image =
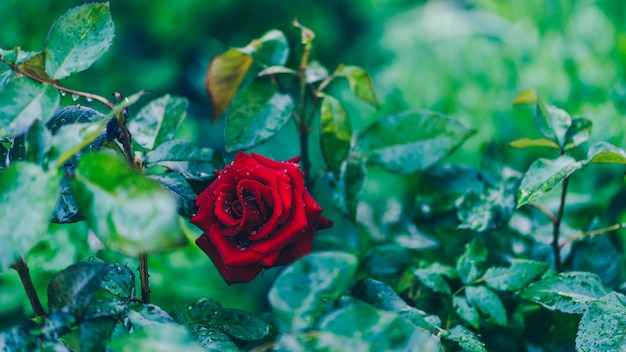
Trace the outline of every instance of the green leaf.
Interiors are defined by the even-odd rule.
[[[499,267],[493,267],[488,269],[485,273],[482,278],[488,286],[497,290],[508,291],[516,291],[523,288],[540,277],[549,269],[549,265],[543,262],[520,259],[510,259],[511,266],[507,268]]]
[[[536,139],[522,138],[509,143],[510,146],[515,148],[522,149],[533,147],[546,147],[553,148],[559,150],[561,149],[557,143],[552,140],[544,138]]]
[[[0,174],[0,230],[0,271],[4,271],[16,260],[31,249],[47,232],[49,218],[54,209],[58,193],[58,188],[62,175],[56,170],[45,172],[37,165],[23,162],[19,162],[11,165]]]
[[[324,312],[327,300],[336,298],[349,287],[351,279],[357,267],[357,259],[352,255],[341,252],[317,252],[304,257],[296,261],[283,270],[275,280],[269,292],[269,303],[275,315],[276,321],[280,330],[285,331],[302,330],[311,327]]]
[[[116,264],[110,267],[103,277],[100,286],[106,291],[125,301],[135,296],[135,275],[127,265]]]
[[[135,257],[141,253],[150,253],[184,244],[185,238],[179,228],[175,202],[171,195],[154,181],[132,169],[126,161],[105,153],[89,153],[84,155],[78,165],[71,187],[80,210],[95,233],[107,248]]]
[[[208,180],[214,177],[214,171],[222,168],[224,163],[221,157],[211,149],[201,147],[195,143],[179,140],[165,142],[146,154],[144,162],[148,167],[157,166],[162,166],[179,173],[187,179],[203,181]]]
[[[52,86],[45,84],[41,84],[23,76],[15,79],[8,83],[0,92],[0,123],[9,135],[17,135],[26,131],[36,119],[45,123],[51,118],[60,101],[59,92]]]
[[[413,270],[413,273],[418,280],[419,280],[421,284],[429,288],[435,292],[439,292],[450,295],[452,293],[447,281],[443,278],[449,271],[445,267],[438,263],[433,263],[425,268],[421,268]],[[452,270],[452,268],[448,268]]]
[[[309,62],[306,68],[305,74],[305,78],[307,83],[312,83],[320,81],[328,77],[329,73],[326,67],[324,67],[318,60],[314,60]]]
[[[565,178],[569,176],[582,167],[583,163],[572,158],[566,155],[562,155],[556,159],[539,159],[534,162],[525,174],[522,180],[518,191],[517,200],[517,209],[528,203],[542,196],[561,184]]]
[[[567,150],[574,148],[585,142],[589,140],[591,132],[592,126],[593,125],[591,120],[584,118],[574,118],[571,125],[568,129],[565,138],[564,149]]]
[[[114,36],[114,25],[110,15],[109,2],[105,3],[92,3],[74,7],[57,19],[50,29],[44,45],[45,65],[45,70],[49,77],[55,80],[62,79],[74,73],[82,71],[88,68],[106,52],[112,43]]]
[[[110,341],[113,333],[118,323],[117,319],[110,317],[106,317],[104,318],[92,319],[84,321],[80,324],[80,342],[79,342],[81,350],[88,351],[106,351],[106,347]]]
[[[192,335],[201,346],[206,350],[214,352],[238,352],[237,346],[232,342],[231,338],[217,329],[212,327],[208,327],[201,324],[190,324],[189,329]]]
[[[626,296],[616,292],[612,292],[607,295],[589,304],[587,311],[582,316],[576,338],[576,350],[581,351],[622,351],[626,350]]]
[[[470,284],[480,278],[483,272],[483,265],[487,258],[487,248],[482,240],[476,238],[465,246],[465,252],[457,259],[456,268],[458,274],[462,280],[463,283]]]
[[[286,74],[295,76],[299,75],[298,71],[282,66],[270,66],[260,71],[257,75],[257,77],[261,77],[271,75],[282,74]]]
[[[567,272],[547,277],[530,285],[522,291],[520,297],[539,304],[550,310],[556,310],[567,313],[574,314],[579,314],[586,311],[590,303],[611,292],[604,287],[600,279],[597,275],[586,272]]]
[[[340,170],[342,164],[347,158],[349,153],[352,134],[352,129],[348,115],[337,99],[328,95],[324,95],[321,108],[320,133],[320,145],[324,159],[330,170],[336,173]]]
[[[457,216],[461,223],[458,228],[465,228],[480,232],[497,230],[507,225],[516,208],[516,201],[515,192],[518,188],[520,180],[518,176],[514,175],[495,184],[486,183],[486,189],[480,193],[467,193],[458,206]]]
[[[424,170],[429,168],[457,149],[474,131],[466,128],[456,121],[438,113],[427,111],[410,111],[386,117],[367,128],[359,138],[357,146],[364,156],[373,162],[393,172],[406,174]]]
[[[337,207],[351,222],[356,223],[357,208],[363,188],[366,176],[365,161],[361,158],[349,158],[341,164],[339,172],[338,179],[334,185],[332,194],[334,203]],[[334,177],[334,175],[329,175],[329,177]]]
[[[50,150],[52,142],[52,136],[48,130],[41,121],[37,120],[30,127],[26,133],[25,140],[26,160],[40,165],[44,165],[45,158],[48,151]]]
[[[71,331],[71,328],[76,324],[77,320],[75,316],[70,313],[66,311],[56,311],[58,312],[53,312],[47,315],[44,321],[44,326],[42,327],[41,334],[46,340],[57,340],[61,336]]]
[[[264,67],[278,65],[282,66],[286,64],[289,54],[289,45],[286,37],[283,32],[274,29],[267,32],[261,38],[253,40],[248,46],[249,48],[253,49],[252,55],[256,62]]]
[[[157,324],[139,330],[129,334],[119,335],[114,338],[108,347],[110,351],[115,352],[155,351],[172,351],[201,352],[205,351],[195,340],[190,334],[185,327],[173,324]]]
[[[611,144],[603,141],[599,141],[601,142],[594,143],[588,150],[586,163],[607,163],[622,164],[626,164],[626,151]]]
[[[129,121],[128,128],[132,135],[134,141],[146,150],[151,150],[163,143],[172,140],[178,127],[186,116],[186,110],[188,106],[188,101],[184,98],[166,95],[150,102],[139,111],[136,116]]]
[[[55,81],[47,75],[45,68],[45,57],[43,51],[35,55],[27,60],[18,65],[19,70],[29,76],[34,77],[46,82],[51,83]]]
[[[10,329],[0,332],[0,350],[5,351],[31,351],[36,349],[38,342],[33,334],[31,333],[25,328],[21,326],[16,326]]]
[[[468,329],[461,325],[458,325],[448,330],[449,334],[444,336],[445,339],[457,342],[462,349],[467,352],[487,352],[485,345],[475,334]]]
[[[72,314],[75,318],[80,319],[84,314],[92,300],[94,293],[99,287],[103,276],[106,270],[110,268],[109,264],[94,262],[80,262],[67,268],[59,273],[53,278],[48,287],[48,304],[50,312],[66,312]]]
[[[122,298],[123,300],[118,297],[109,297],[105,298],[99,298],[92,301],[89,305],[84,315],[84,319],[89,320],[98,320],[104,318],[116,318],[125,317],[128,312],[128,308],[126,303],[129,297]],[[103,278],[100,286],[103,288],[106,278]]]
[[[195,200],[197,196],[194,190],[184,177],[176,173],[169,172],[157,175],[149,175],[148,177],[156,181],[168,189],[176,200],[178,213],[184,217],[191,218],[195,213],[197,209],[195,204]]]
[[[369,305],[359,301],[354,301],[346,307],[340,308],[324,316],[319,322],[318,329],[349,337],[358,337],[372,344],[372,350],[378,351],[405,350],[412,346],[420,346],[422,351],[439,350],[434,348],[439,346],[439,338],[427,331],[421,330],[407,322],[395,313],[380,311]]]
[[[363,351],[372,351],[372,347],[369,343],[358,337],[349,337],[343,336],[327,331],[312,331],[299,334],[288,333],[280,335],[275,346],[277,352],[297,352],[320,351],[344,352]]]
[[[547,104],[543,100],[539,98],[535,91],[531,89],[527,89],[519,94],[514,100],[513,105],[526,104],[533,105],[535,120],[540,131],[545,137],[557,143],[561,146],[566,145],[566,135],[572,123],[571,117],[563,110]]]
[[[218,310],[215,315],[211,320],[210,325],[218,329],[222,332],[236,339],[246,341],[254,341],[262,339],[270,334],[270,325],[266,322],[247,312],[238,309],[226,308],[227,309]]]
[[[482,313],[493,319],[496,324],[503,326],[507,326],[507,315],[503,304],[497,294],[485,286],[469,286],[465,288],[467,301],[474,306]]]
[[[260,144],[273,137],[289,121],[294,105],[293,98],[288,94],[278,92],[276,87],[270,82],[265,80],[256,80],[239,92],[231,108],[226,121],[226,151],[231,152],[251,148]]]
[[[210,299],[201,299],[188,307],[188,312],[190,317],[193,322],[198,323],[209,323],[213,318],[218,311],[222,310],[222,307],[220,303],[214,300]]]
[[[357,97],[370,104],[375,108],[379,108],[379,104],[375,96],[372,81],[366,71],[359,67],[355,66],[347,66],[342,64],[337,67],[334,73],[335,76],[346,78],[352,91]]]
[[[89,107],[78,105],[74,105],[72,106],[66,106],[56,109],[53,116],[46,124],[47,127],[53,135],[56,135],[63,126],[67,125],[88,123],[95,122],[105,119],[105,115],[98,111]]]
[[[157,326],[169,324],[175,324],[174,320],[168,313],[158,306],[151,304],[133,304],[129,306],[130,310],[128,313],[128,318],[134,330],[142,330]]]
[[[476,329],[478,329],[480,325],[480,318],[478,312],[474,306],[470,304],[465,296],[453,295],[453,304],[454,310],[460,318],[469,324]]]
[[[213,110],[212,113],[212,120],[214,121],[226,111],[233,99],[253,61],[252,57],[236,49],[229,49],[227,52],[214,56],[209,65],[205,78],[205,86],[211,98]]]

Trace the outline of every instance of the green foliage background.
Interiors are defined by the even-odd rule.
[[[546,152],[537,149],[521,150],[511,149],[507,143],[518,138],[540,136],[529,111],[510,107],[518,92],[531,87],[552,104],[593,121],[592,142],[603,139],[621,147],[626,145],[623,110],[626,106],[626,86],[624,67],[626,56],[626,5],[620,0],[588,1],[535,0],[506,2],[497,0],[439,1],[366,0],[282,1],[179,0],[174,2],[129,0],[110,2],[117,36],[111,49],[87,71],[63,81],[64,85],[109,97],[114,90],[130,94],[142,89],[153,91],[152,98],[168,93],[189,98],[188,116],[179,130],[180,137],[220,150],[224,149],[223,120],[212,125],[210,104],[204,88],[204,73],[211,57],[233,46],[243,46],[272,27],[282,30],[293,44],[300,34],[290,26],[294,17],[316,32],[314,56],[331,68],[343,62],[363,67],[372,77],[381,107],[378,111],[353,97],[346,83],[333,83],[332,90],[345,104],[354,128],[359,132],[381,117],[412,108],[429,109],[453,116],[477,132],[447,161],[479,166],[485,151],[518,171],[527,170],[531,162]],[[215,298],[224,306],[259,312],[266,307],[265,295],[277,270],[270,270],[249,285],[226,287],[206,256],[193,245],[149,257],[153,302],[166,309],[176,305],[183,307],[201,297]],[[315,244],[318,249],[343,249],[365,255],[392,233],[409,210],[417,185],[412,177],[393,175],[373,166],[368,172],[363,200],[369,211],[360,213],[360,229],[344,223],[319,179],[314,192],[325,210],[325,215],[338,223],[331,234],[319,233]],[[574,175],[568,197],[568,224],[581,228],[593,223],[611,224],[624,220],[623,166],[608,165],[592,167]],[[20,46],[25,50],[39,50],[53,20],[80,2],[66,1],[7,0],[0,2],[0,48]],[[51,235],[29,254],[28,262],[42,299],[52,274],[94,253],[88,238],[83,237],[85,222],[67,226],[51,225]],[[17,324],[33,314],[14,271],[0,273],[0,330]],[[290,159],[298,148],[294,125],[290,123],[279,136],[254,150],[277,159]],[[585,263],[581,253],[578,270],[601,271],[606,285],[624,282],[624,271],[621,261],[603,269],[596,264]],[[448,256],[452,263],[464,250],[452,240],[441,251],[425,255]],[[136,260],[103,251],[103,259],[137,268]],[[200,233],[188,225],[186,235],[193,241]],[[318,146],[314,151],[314,166],[323,164]],[[622,233],[610,239],[623,247]],[[61,105],[73,103],[67,95]]]

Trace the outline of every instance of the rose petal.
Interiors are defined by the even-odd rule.
[[[245,282],[249,282],[261,272],[262,268],[260,265],[230,266],[225,264],[216,248],[210,240],[206,233],[205,233],[196,240],[196,244],[207,254],[216,267],[220,274],[229,286],[235,283]]]
[[[290,162],[281,162],[266,158],[260,155],[252,153],[252,157],[256,160],[261,164],[272,169],[277,170],[281,170],[290,177],[292,188],[301,193],[305,190],[303,175],[298,165]]]
[[[280,266],[289,264],[298,259],[310,253],[312,249],[312,244],[315,231],[314,227],[309,227],[303,234],[299,239],[299,240],[291,244],[286,247],[281,251],[279,256],[276,260],[273,265],[276,266]]]
[[[318,230],[329,228],[333,226],[334,224],[335,223],[331,220],[324,217],[320,217],[320,221],[318,226]]]
[[[279,256],[280,252],[277,252],[270,254],[263,259],[260,263],[262,265],[267,268],[273,266],[276,260]]]
[[[263,259],[266,255],[250,248],[241,248],[237,247],[233,240],[229,237],[224,236],[217,223],[212,225],[208,235],[209,238],[218,251],[225,264],[231,266],[237,266],[256,263]]]
[[[214,212],[218,221],[228,226],[237,226],[240,222],[241,215],[236,212],[233,208],[232,204],[236,199],[235,188],[233,185],[228,187],[220,187],[220,191],[217,196],[215,203],[215,207]]]
[[[212,224],[218,222],[214,214],[213,205],[214,207],[214,197],[211,195],[209,195],[200,200],[198,210],[195,214],[190,221],[192,223],[199,227],[199,228],[205,232],[209,231]]]

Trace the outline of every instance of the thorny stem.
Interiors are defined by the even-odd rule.
[[[141,295],[143,303],[146,304],[150,303],[150,291],[149,285],[148,262],[148,257],[146,253],[139,254],[139,268],[141,288]]]
[[[45,312],[41,304],[40,300],[36,291],[30,275],[29,269],[23,256],[18,260],[10,266],[17,271],[30,303],[36,317],[41,317],[45,316]]]
[[[15,65],[4,58],[5,57],[0,56],[0,61],[1,61],[9,65],[13,71],[40,83],[46,84],[50,85],[60,91],[65,93],[74,95],[81,96],[89,100],[97,101],[103,104],[112,110],[114,106],[110,101],[103,97],[95,94],[75,90],[63,87],[58,85],[57,81],[52,80],[48,80],[38,77],[34,75],[29,72],[22,70],[19,65]]]
[[[561,270],[561,261],[559,241],[560,230],[560,226],[562,222],[564,212],[565,202],[569,180],[569,176],[566,176],[563,181],[562,190],[559,208],[554,222],[553,239],[552,245],[554,254],[555,270],[559,273]]]
[[[302,171],[304,175],[305,185],[310,191],[312,187],[311,170],[311,164],[308,143],[308,139],[311,128],[311,119],[307,118],[306,109],[306,71],[311,50],[311,43],[309,42],[304,45],[304,51],[301,60],[299,73],[300,75],[300,111],[299,118],[295,119],[298,129],[300,144],[301,159],[300,160]]]
[[[559,247],[562,248],[569,243],[588,237],[591,237],[607,233],[613,231],[620,230],[618,229],[626,228],[626,223],[620,223],[612,225],[606,227],[595,230],[590,231],[581,233],[575,236],[569,238],[562,242]]]

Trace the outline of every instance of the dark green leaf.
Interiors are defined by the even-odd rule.
[[[188,106],[188,101],[184,98],[167,95],[152,101],[141,109],[134,118],[129,121],[128,128],[132,135],[134,141],[144,149],[151,150],[163,143],[172,140],[177,129],[186,116],[186,110]]]
[[[185,327],[173,324],[156,324],[128,334],[116,336],[108,346],[109,350],[113,352],[159,351],[172,351],[201,352],[205,351],[195,340],[190,334]]]
[[[324,316],[319,323],[319,329],[348,337],[358,337],[372,344],[372,350],[380,351],[399,350],[405,350],[412,346],[420,346],[421,351],[439,351],[439,338],[427,331],[422,330],[410,324],[396,314],[389,312],[380,311],[371,306],[359,301],[354,301],[349,305],[334,311]]]
[[[81,351],[105,352],[107,346],[111,339],[111,336],[118,323],[117,319],[109,317],[93,319],[83,321],[80,325],[80,345]]]
[[[325,331],[311,331],[306,333],[296,334],[289,333],[280,335],[276,343],[275,351],[280,352],[296,352],[319,351],[347,352],[362,351],[372,351],[371,345],[359,337],[347,337]]]
[[[114,35],[114,25],[110,13],[108,1],[107,3],[92,3],[74,7],[57,19],[50,29],[44,46],[45,62],[45,71],[52,79],[57,80],[67,77],[72,74],[87,69],[106,52],[112,43]]]
[[[269,299],[270,305],[275,315],[280,331],[289,331],[306,329],[312,326],[323,313],[326,305],[326,300],[336,298],[349,287],[351,279],[357,267],[357,259],[352,255],[341,252],[316,252],[298,260],[284,269],[274,282],[269,292]]]
[[[352,129],[348,115],[341,105],[338,100],[331,96],[325,95],[321,106],[320,127],[320,144],[323,157],[331,171],[338,173],[343,162],[347,159],[350,148],[350,143],[352,135]]]
[[[58,133],[61,127],[66,125],[88,123],[103,120],[105,115],[98,111],[89,107],[77,105],[67,106],[61,107],[55,110],[54,114],[46,124],[46,126],[50,131],[54,135]]]
[[[161,250],[181,245],[186,241],[179,227],[175,201],[167,191],[154,181],[132,169],[126,161],[106,153],[89,153],[84,155],[78,165],[71,187],[80,210],[95,233],[107,248],[132,256]]]
[[[155,305],[149,304],[133,304],[129,306],[128,318],[131,325],[135,330],[141,330],[156,326],[168,324],[175,324],[175,322],[169,314],[161,308]]]
[[[345,77],[348,81],[352,92],[359,98],[377,108],[380,106],[375,96],[372,81],[366,71],[359,67],[355,66],[340,65],[335,69],[334,75],[340,77]]]
[[[92,300],[94,292],[99,286],[105,271],[111,267],[108,264],[95,262],[80,262],[71,266],[57,274],[50,283],[48,287],[48,305],[51,312],[57,311],[70,313],[78,319],[82,317],[87,309]]]
[[[578,314],[582,313],[586,311],[590,303],[611,292],[604,287],[601,281],[597,275],[591,273],[581,272],[567,272],[556,275],[550,276],[532,284],[522,291],[520,297],[539,304],[550,310],[556,310],[567,313]]]
[[[626,164],[626,151],[613,145],[603,141],[601,141],[594,144],[590,147],[588,151],[586,163],[605,163]]]
[[[201,299],[188,307],[188,312],[190,317],[193,322],[200,323],[208,323],[211,321],[218,311],[222,309],[221,303],[211,299]]]
[[[93,300],[88,307],[84,317],[89,320],[98,320],[104,318],[118,318],[126,315],[128,308],[125,303],[128,297],[123,300],[117,297],[108,297],[106,298],[100,298]],[[101,280],[104,282],[104,278]]]
[[[52,142],[52,136],[48,130],[40,120],[36,120],[30,127],[26,133],[24,143],[26,155],[26,160],[40,165],[44,165],[45,158],[48,151],[50,150]]]
[[[454,295],[453,298],[453,306],[455,311],[459,317],[476,329],[478,329],[480,325],[480,318],[478,312],[474,306],[470,304],[465,296]]]
[[[568,128],[567,133],[565,137],[564,149],[566,150],[574,148],[585,142],[589,140],[591,132],[592,126],[592,121],[588,119],[584,118],[574,118],[572,121],[572,125]]]
[[[566,155],[562,155],[556,159],[539,159],[534,162],[524,176],[519,187],[517,198],[517,208],[519,208],[527,203],[536,199],[547,193],[562,183],[564,179],[582,167],[583,163],[572,158]]]
[[[196,210],[195,200],[197,196],[193,189],[184,177],[177,173],[168,172],[158,175],[149,175],[148,177],[156,181],[171,191],[172,196],[176,199],[178,213],[185,217],[190,218],[195,214]]]
[[[289,121],[294,105],[293,100],[289,94],[280,93],[272,83],[266,80],[255,80],[249,85],[242,89],[235,99],[226,120],[226,151],[231,152],[254,147],[273,137]]]
[[[157,165],[165,167],[177,172],[187,179],[204,181],[214,177],[214,171],[222,168],[224,163],[220,156],[211,149],[201,147],[196,144],[190,142],[179,140],[165,142],[146,155],[144,162],[148,167]]]
[[[429,168],[457,149],[474,131],[466,128],[458,122],[446,116],[430,111],[410,111],[386,117],[372,125],[363,132],[359,139],[357,146],[364,156],[373,162],[382,166],[390,171],[400,173],[411,173],[424,170]]]
[[[578,332],[576,338],[576,347],[578,351],[622,351],[626,350],[626,296],[613,292],[595,301],[590,303],[580,322]]]
[[[23,72],[29,76],[34,77],[46,82],[50,83],[54,81],[53,79],[49,77],[45,70],[45,57],[43,51],[35,55],[27,60],[23,61],[18,67],[21,72]]]
[[[457,342],[462,349],[467,352],[487,352],[485,345],[476,335],[468,329],[461,325],[458,325],[448,330],[449,334],[443,336],[447,339]]]
[[[483,265],[487,258],[487,249],[483,241],[479,239],[474,239],[465,246],[465,252],[458,259],[456,265],[457,272],[464,284],[470,284],[480,278],[483,272]]]
[[[205,77],[205,86],[211,98],[213,108],[212,119],[214,121],[226,111],[239,88],[253,60],[251,56],[243,53],[239,50],[230,48],[227,52],[214,56],[211,61]]]
[[[516,209],[516,200],[515,193],[519,184],[519,177],[516,175],[503,180],[497,184],[487,185],[485,191],[478,194],[474,193],[467,193],[459,205],[457,215],[461,223],[458,227],[480,232],[497,230],[506,225]]]
[[[335,205],[351,222],[356,223],[357,209],[366,176],[366,170],[363,158],[349,158],[341,164],[341,168],[332,194]],[[328,177],[335,177],[333,174]]]
[[[543,138],[539,139],[523,138],[510,142],[510,146],[516,148],[521,149],[533,147],[546,147],[553,148],[559,150],[561,149],[557,143],[550,139]]]
[[[227,309],[218,310],[209,325],[218,329],[224,333],[236,339],[246,341],[253,341],[262,339],[270,334],[270,325],[266,322],[247,312],[238,309],[226,308]]]
[[[62,176],[56,169],[45,173],[38,165],[22,162],[18,162],[5,169],[0,175],[0,231],[0,271],[4,271],[23,254],[27,252],[47,233],[49,216],[54,209],[58,193],[58,187]]]
[[[206,350],[212,352],[238,352],[239,350],[228,335],[223,333],[217,329],[212,327],[208,327],[201,324],[190,324],[189,329],[191,333],[199,344]]]
[[[17,326],[7,330],[0,332],[0,350],[9,352],[18,351],[30,351],[34,350],[37,346],[37,342],[34,335],[32,335],[25,327]]]
[[[57,311],[51,313],[47,315],[44,321],[44,325],[41,331],[42,336],[47,340],[57,340],[61,336],[71,331],[72,327],[76,324],[77,320],[74,315],[66,311]]]
[[[254,49],[252,55],[256,62],[265,67],[276,65],[285,65],[289,55],[289,45],[285,36],[280,30],[270,30],[260,38],[253,41],[247,46]]]
[[[362,266],[367,272],[376,277],[396,275],[403,271],[412,261],[414,257],[414,252],[410,251],[408,247],[396,244],[383,244],[375,247],[367,254],[363,260]]]
[[[523,288],[540,277],[549,269],[549,265],[545,263],[536,261],[520,259],[510,259],[511,265],[509,268],[495,267],[489,268],[485,273],[482,278],[486,283],[489,286],[497,290],[510,291],[515,291]]]
[[[116,264],[110,267],[103,277],[100,285],[103,289],[112,294],[125,301],[135,296],[135,275],[127,265]]]
[[[466,289],[466,297],[469,303],[474,306],[482,313],[493,319],[496,324],[503,326],[507,326],[507,315],[503,304],[497,294],[485,286],[468,286]]]
[[[59,92],[52,86],[45,84],[41,84],[25,77],[20,77],[13,80],[4,87],[0,92],[0,125],[10,135],[17,135],[26,131],[36,119],[46,123],[52,117],[55,110],[59,104],[60,99]]]

